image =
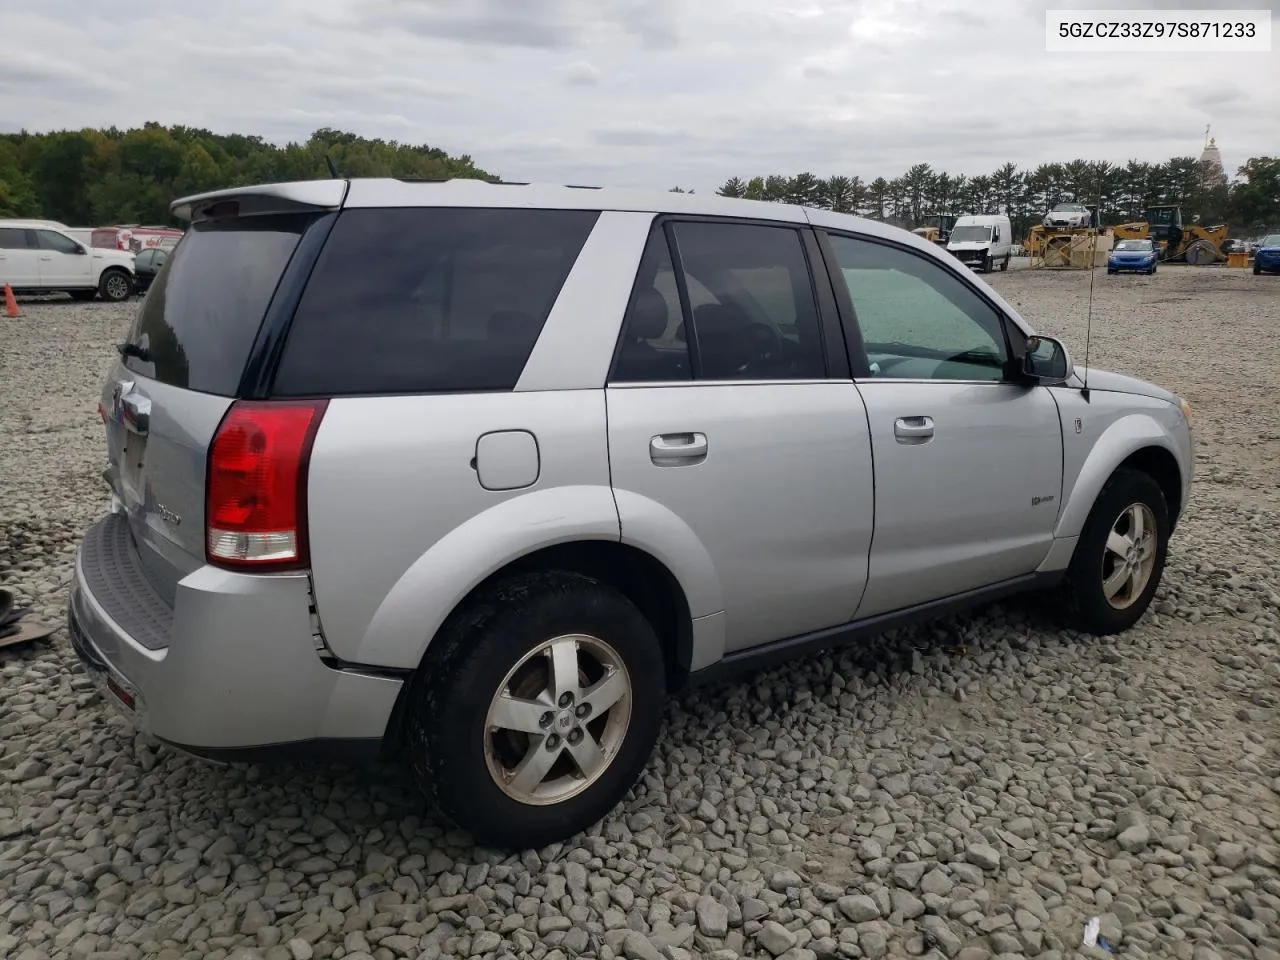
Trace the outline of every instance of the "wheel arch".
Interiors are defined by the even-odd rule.
[[[610,585],[629,599],[652,625],[660,643],[666,667],[666,685],[671,692],[683,687],[689,674],[693,653],[693,621],[686,591],[674,573],[650,552],[614,539],[579,539],[538,547],[512,559],[484,577],[460,598],[426,642],[419,662],[397,697],[384,737],[385,748],[391,752],[403,745],[409,706],[415,694],[417,682],[439,651],[434,641],[463,613],[470,602],[502,581],[539,570],[562,570]]]
[[[1175,525],[1181,511],[1185,486],[1175,443],[1167,430],[1154,417],[1138,414],[1120,417],[1109,427],[1094,445],[1080,471],[1059,517],[1055,538],[1078,537],[1107,480],[1120,468],[1137,469],[1151,476],[1160,487],[1165,496],[1171,528]]]

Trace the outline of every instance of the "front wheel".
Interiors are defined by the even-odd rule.
[[[624,595],[601,582],[570,572],[544,571],[509,580],[479,596],[451,620],[434,642],[441,652],[424,667],[409,717],[409,750],[418,783],[444,814],[481,844],[505,849],[532,849],[569,838],[595,824],[612,810],[639,778],[657,740],[665,701],[665,666],[659,642],[650,623]]]
[[[1062,589],[1071,625],[1100,637],[1122,632],[1133,626],[1145,613],[1160,582],[1165,563],[1170,529],[1168,507],[1160,486],[1146,473],[1121,467],[1104,485],[1082,530]]]
[[[993,266],[993,261],[990,255],[986,255],[983,260],[982,265],[982,271],[986,273],[991,273]]]
[[[1006,255],[1002,263],[1000,268],[1001,272],[1006,272],[1010,266],[1011,255]]]
[[[133,291],[133,280],[124,270],[112,269],[105,272],[101,277],[98,291],[102,298],[110,302],[121,302],[129,298]]]
[[[1252,273],[1256,276],[1261,274],[1261,269],[1257,263],[1255,262]]]

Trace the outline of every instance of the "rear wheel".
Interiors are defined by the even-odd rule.
[[[424,667],[409,720],[409,748],[418,783],[444,814],[483,844],[503,848],[531,849],[567,839],[602,819],[637,781],[657,740],[665,699],[665,667],[658,640],[649,622],[625,596],[607,585],[571,572],[551,571],[522,575],[485,592],[454,617],[436,640],[441,653]]]
[[[1081,533],[1062,590],[1068,616],[1074,627],[1096,635],[1110,635],[1129,629],[1143,616],[1159,584],[1166,559],[1169,530],[1168,507],[1159,485],[1146,473],[1126,468],[1118,469],[1103,487]]]
[[[105,271],[100,279],[98,291],[104,300],[112,302],[120,302],[126,300],[133,293],[133,282],[128,273],[120,269],[110,269]]]

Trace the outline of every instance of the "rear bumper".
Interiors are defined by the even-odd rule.
[[[379,750],[404,679],[329,667],[318,656],[311,626],[309,581],[305,575],[245,575],[203,566],[179,582],[172,610],[155,593],[137,588],[141,576],[136,551],[102,549],[104,541],[118,540],[125,518],[112,514],[90,528],[78,552],[68,611],[70,642],[105,697],[138,728],[186,751],[216,759],[252,759],[271,752],[346,756]]]

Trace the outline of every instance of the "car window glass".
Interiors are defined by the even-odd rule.
[[[831,236],[831,247],[849,291],[873,377],[954,380],[1003,380],[1009,355],[999,314],[964,281],[924,256],[884,244],[842,236]]]
[[[624,322],[611,381],[632,382],[689,380],[692,374],[688,346],[672,260],[664,230],[660,226],[652,230],[640,263],[635,285]]]
[[[18,228],[0,228],[0,249],[17,250],[23,250],[30,249],[26,230]]]
[[[135,261],[135,267],[140,268],[145,268],[150,267],[151,263],[154,258],[154,251],[143,251],[136,256]]]
[[[593,211],[479,208],[352,209],[341,214],[314,269],[292,323],[273,389],[282,396],[513,390],[568,275],[600,214]]]
[[[691,323],[697,343],[698,378],[704,380],[824,378],[826,374],[817,309],[807,262],[799,234],[793,228],[733,223],[685,222],[674,225],[679,258],[690,293]]]
[[[53,252],[72,254],[78,253],[80,249],[79,245],[72,239],[56,232],[45,230],[37,230],[36,235],[40,249]]]

